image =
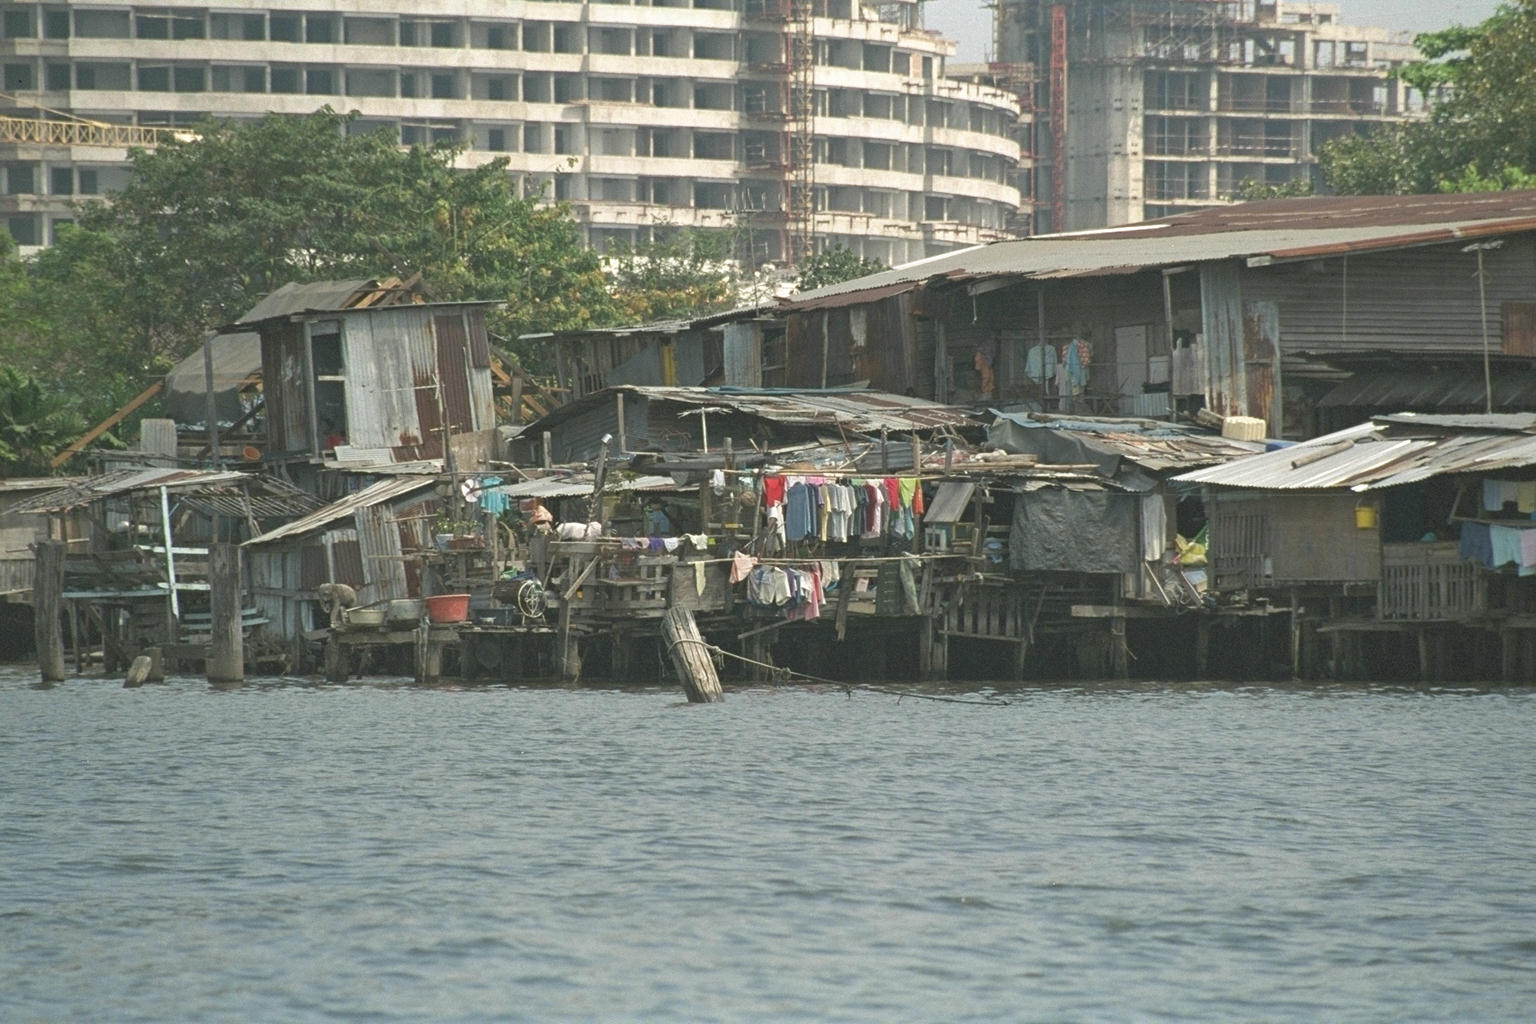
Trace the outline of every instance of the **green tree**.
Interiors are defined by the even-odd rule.
[[[724,232],[677,231],[645,248],[619,247],[608,257],[614,298],[623,322],[636,323],[704,315],[729,309],[736,303],[739,287],[736,265],[731,258],[731,237]]]
[[[11,366],[0,368],[0,476],[42,476],[52,473],[49,463],[55,454],[82,434],[85,428],[84,418],[72,406],[71,400],[37,379]]]
[[[272,115],[253,123],[208,122],[185,139],[133,154],[131,179],[124,189],[81,209],[82,236],[53,259],[52,278],[64,290],[94,288],[110,294],[119,335],[95,335],[96,352],[113,365],[136,366],[141,374],[157,372],[194,347],[207,331],[233,320],[269,292],[288,281],[420,274],[434,300],[499,299],[509,303],[495,328],[508,335],[611,321],[614,314],[599,259],[581,243],[580,230],[563,209],[517,193],[503,160],[457,170],[453,147],[400,149],[382,135],[357,133],[353,118],[327,109],[302,117]]]
[[[1334,191],[1350,194],[1420,193],[1505,187],[1536,171],[1536,0],[1514,0],[1479,25],[1421,34],[1414,42],[1426,59],[1399,72],[1405,81],[1436,99],[1428,118],[1330,142],[1318,153],[1325,180]]]
[[[1309,180],[1302,178],[1293,179],[1282,183],[1269,183],[1250,178],[1246,178],[1239,182],[1232,194],[1233,199],[1243,202],[1310,196],[1314,191],[1312,184]]]
[[[889,268],[881,261],[859,255],[849,248],[839,245],[814,253],[800,264],[795,283],[796,291],[808,291],[875,273]]]

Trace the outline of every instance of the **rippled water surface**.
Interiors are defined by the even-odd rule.
[[[594,1020],[721,1021],[1529,1020],[1536,1016],[1536,691],[1128,686],[998,691],[1005,704],[951,703],[831,689],[742,689],[715,706],[685,706],[675,690],[426,689],[390,682],[334,686],[267,680],[220,692],[192,679],[134,690],[86,679],[40,690],[23,667],[0,673],[0,1021]]]

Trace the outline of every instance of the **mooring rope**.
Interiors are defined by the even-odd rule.
[[[764,662],[729,651],[700,639],[689,637],[677,637],[668,644],[667,653],[669,657],[673,648],[680,644],[689,643],[700,645],[715,656],[733,658],[743,663],[764,669],[771,673],[775,681],[786,682],[796,679],[841,688],[850,699],[855,690],[860,690],[903,698],[923,699],[939,702],[993,706],[1004,706],[1010,704],[1008,700],[996,697],[977,698],[957,697],[918,692],[873,684],[853,684],[817,676]]]

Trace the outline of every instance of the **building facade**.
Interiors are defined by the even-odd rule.
[[[1417,57],[1409,34],[1340,24],[1338,7],[1330,4],[1239,0],[1003,0],[997,7],[995,48],[1000,60],[990,68],[993,82],[1011,87],[1032,109],[1034,176],[1025,186],[1033,195],[1038,232],[1090,229],[1156,218],[1232,200],[1247,182],[1265,187],[1314,182],[1317,152],[1325,142],[1422,111],[1422,99],[1390,72]]]
[[[23,246],[46,245],[77,199],[104,193],[126,181],[127,144],[153,144],[153,136],[124,134],[129,129],[189,126],[208,116],[251,120],[269,112],[303,114],[325,105],[359,112],[356,131],[385,130],[405,144],[459,141],[466,165],[506,157],[510,173],[554,198],[569,201],[594,247],[645,243],[672,229],[730,230],[750,263],[785,263],[836,243],[893,264],[1004,236],[1018,209],[1018,100],[1006,90],[945,77],[952,42],[922,28],[917,2],[865,4],[857,0],[650,0],[638,4],[471,0],[429,4],[366,0],[224,0],[215,6],[162,0],[157,4],[0,2],[0,221]]]

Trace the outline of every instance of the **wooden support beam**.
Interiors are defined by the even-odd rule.
[[[675,606],[666,612],[662,624],[664,638],[667,642],[669,655],[682,680],[687,698],[692,703],[718,702],[724,698],[708,645],[704,641],[690,609]]]
[[[241,585],[241,550],[236,544],[218,543],[211,547],[209,565],[211,625],[211,643],[206,672],[209,683],[226,683],[243,682],[244,674],[243,647],[243,605]]]
[[[42,682],[58,682],[65,680],[65,662],[61,616],[64,588],[65,542],[57,540],[43,540],[36,543],[36,570],[34,589],[35,642]]]
[[[161,392],[164,387],[163,379],[151,385],[121,408],[56,455],[50,463],[50,468],[57,468],[79,453],[108,430],[115,426]]]

